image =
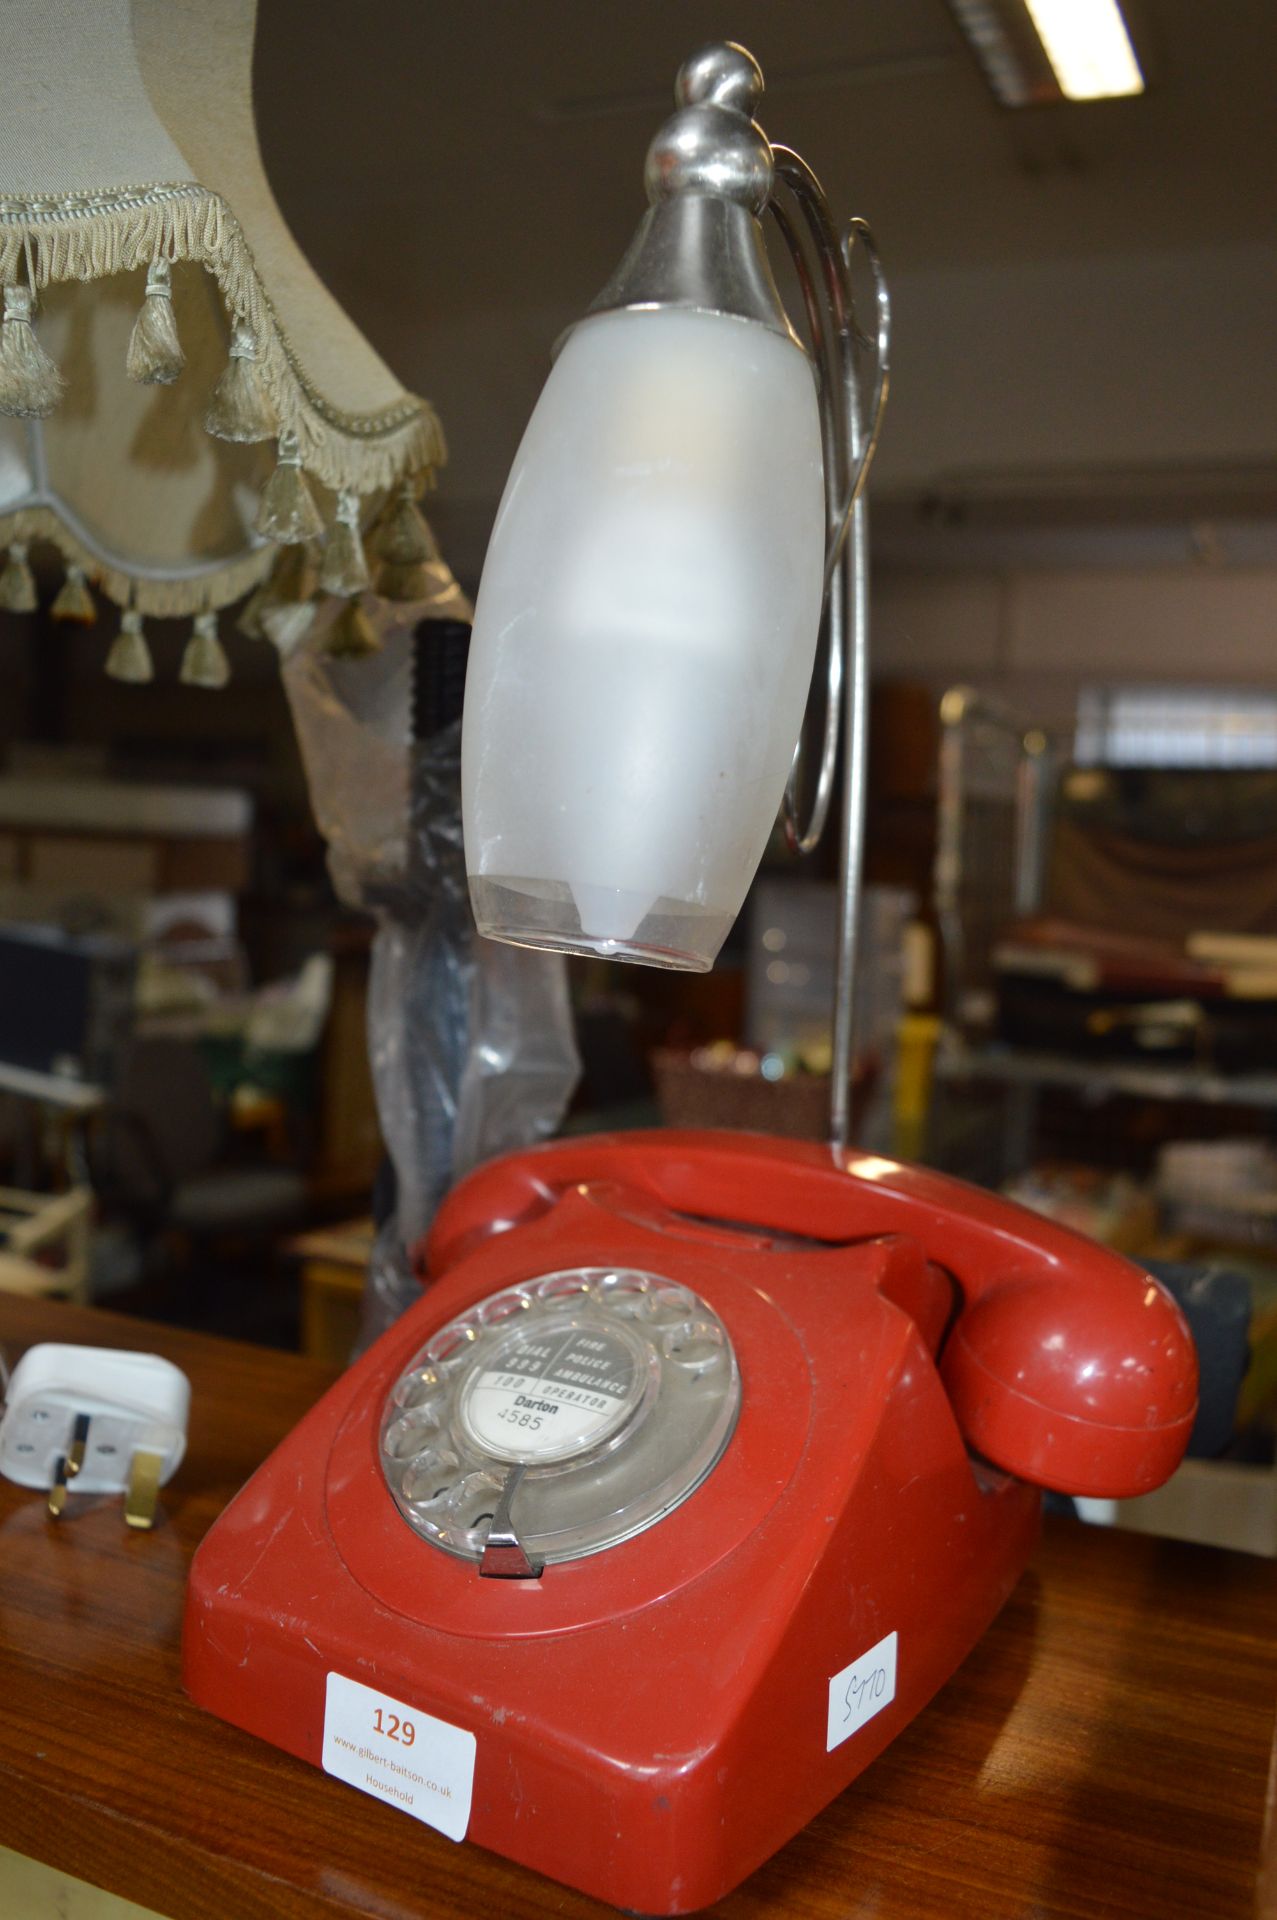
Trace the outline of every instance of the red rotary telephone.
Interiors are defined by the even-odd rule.
[[[1196,1361],[1187,1323],[1159,1285],[1123,1259],[984,1192],[873,1156],[741,1134],[655,1132],[566,1141],[490,1163],[443,1203],[426,1249],[427,1292],[301,1423],[215,1524],[192,1567],[183,1651],[187,1689],[213,1711],[417,1816],[625,1908],[650,1914],[694,1911],[729,1890],[840,1791],[936,1692],[1009,1596],[1036,1540],[1040,1488],[1121,1497],[1159,1485],[1180,1461],[1196,1411]]]

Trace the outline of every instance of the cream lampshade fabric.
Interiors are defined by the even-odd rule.
[[[140,616],[202,615],[206,674],[188,657],[183,676],[213,685],[223,673],[209,616],[256,586],[255,630],[268,632],[281,603],[291,609],[288,637],[296,638],[298,608],[319,588],[347,597],[346,650],[376,643],[358,596],[373,588],[453,614],[466,608],[414,503],[446,451],[433,408],[405,391],[313,272],[286,227],[264,173],[253,117],[250,76],[256,0],[6,0],[0,84],[0,529],[1,604],[15,610],[35,605],[27,547],[51,541],[70,569],[54,611],[91,618],[84,575],[127,613],[112,669],[125,679],[150,677]],[[283,546],[295,548],[277,590],[265,584]],[[370,542],[375,568],[369,570],[363,534],[378,515]]]

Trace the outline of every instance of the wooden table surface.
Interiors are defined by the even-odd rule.
[[[1271,1563],[1058,1521],[1050,1522],[1038,1557],[1000,1618],[949,1685],[867,1773],[715,1912],[729,1920],[765,1915],[884,1920],[1250,1920],[1256,1911],[1277,1689],[1277,1575]],[[118,1502],[89,1502],[60,1525],[48,1521],[41,1498],[0,1480],[0,1843],[182,1920],[446,1920],[450,1916],[596,1916],[610,1910],[472,1846],[460,1845],[193,1707],[179,1689],[179,1637],[186,1567],[194,1547],[229,1497],[329,1381],[328,1370],[296,1358],[55,1303],[0,1296],[0,1340],[11,1363],[38,1338],[153,1349],[181,1365],[194,1387],[190,1450],[152,1535],[126,1531]],[[1271,1853],[1258,1911],[1277,1916],[1277,1879]]]

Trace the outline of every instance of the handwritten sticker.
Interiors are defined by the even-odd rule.
[[[471,1809],[476,1749],[475,1735],[331,1671],[327,1677],[322,1762],[325,1771],[427,1823],[457,1842],[465,1837]]]
[[[827,1751],[831,1751],[854,1734],[895,1698],[898,1636],[894,1631],[830,1679],[829,1687],[827,1734]]]

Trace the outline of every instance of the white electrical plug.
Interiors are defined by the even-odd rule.
[[[185,1451],[190,1399],[189,1380],[176,1366],[155,1354],[49,1343],[36,1346],[24,1355],[9,1379],[0,1426],[0,1473],[21,1486],[48,1490],[50,1512],[60,1517],[70,1493],[125,1494],[125,1519],[133,1527],[153,1525],[158,1489],[174,1475]]]

